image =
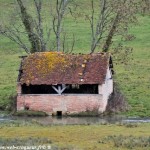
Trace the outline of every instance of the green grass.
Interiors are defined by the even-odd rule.
[[[135,27],[132,27],[130,31],[132,33],[137,37],[134,41],[126,43],[128,46],[132,46],[134,48],[133,53],[133,59],[126,69],[124,69],[122,65],[120,65],[116,66],[116,70],[117,82],[119,83],[122,90],[127,98],[129,103],[131,106],[131,110],[127,113],[128,115],[141,116],[150,116],[150,66],[150,41],[149,43],[150,35],[150,17],[146,16],[145,17],[139,16],[139,25]]]
[[[133,54],[133,59],[127,67],[121,64],[114,65],[116,74],[115,77],[115,82],[119,83],[119,85],[121,90],[127,98],[128,102],[131,107],[131,109],[124,114],[131,116],[150,116],[150,75],[150,41],[149,43],[150,35],[150,16],[138,16],[139,22],[137,26],[132,26],[129,32],[135,34],[136,40],[124,43],[125,45],[134,47]],[[14,43],[6,38],[0,36],[0,108],[5,108],[10,105],[9,95],[16,95],[16,83],[19,66],[20,62],[19,55],[24,55],[25,53]],[[72,40],[72,33],[75,33],[76,39],[75,45],[74,52],[79,53],[85,53],[89,52],[90,46],[90,26],[86,20],[81,16],[78,17],[76,22],[68,15],[66,19],[64,24],[65,26],[64,30],[68,33],[67,43],[69,48]],[[6,1],[2,0],[0,2],[0,13],[1,21],[5,22],[5,23],[9,24],[12,22],[8,22],[13,11],[14,13],[15,4],[13,0]],[[82,3],[81,7],[85,8],[85,4],[88,8],[86,1]],[[48,48],[49,51],[51,45],[51,41]],[[89,13],[89,9],[86,9],[87,13]],[[53,39],[54,35],[52,34],[51,38]],[[43,6],[48,9],[47,5]],[[80,9],[76,11],[81,11]]]
[[[136,126],[132,127],[128,127],[125,125],[118,124],[118,125],[107,124],[107,125],[82,125],[54,126],[43,126],[34,124],[30,125],[25,123],[24,125],[9,123],[11,124],[1,124],[0,127],[0,133],[1,137],[0,140],[0,144],[7,145],[12,145],[14,144],[15,146],[20,145],[24,146],[35,145],[51,145],[52,147],[56,147],[61,149],[74,150],[72,149],[79,150],[106,150],[108,149],[115,150],[119,149],[124,150],[130,149],[143,150],[148,150],[150,147],[150,134],[146,131],[150,131],[150,124],[146,123],[147,124],[139,124]]]

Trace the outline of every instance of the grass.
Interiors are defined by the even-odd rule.
[[[17,71],[17,67],[19,63],[18,54],[5,54],[1,52],[0,53],[1,53],[0,58],[0,107],[7,107],[9,104],[10,103],[9,98],[10,95],[15,95],[16,91],[16,87]]]
[[[148,150],[150,147],[150,140],[149,142],[150,135],[148,131],[150,130],[150,124],[148,123],[143,124],[139,124],[136,126],[131,128],[124,125],[116,125],[112,124],[104,125],[82,125],[54,126],[49,126],[33,125],[26,124],[18,126],[18,124],[9,123],[11,124],[7,125],[0,125],[0,133],[1,137],[0,139],[0,143],[5,143],[5,141],[7,141],[7,145],[13,143],[14,139],[16,139],[15,145],[23,143],[24,146],[27,142],[29,146],[31,142],[32,143],[36,144],[34,145],[38,145],[41,143],[50,145],[53,147],[62,148],[62,149],[66,147],[67,149],[74,150],[72,149],[79,150],[104,150],[108,149],[115,150],[119,149],[123,150],[132,149],[132,148],[138,150]],[[131,143],[131,141],[135,141]],[[138,142],[138,144],[135,143]]]
[[[135,34],[136,38],[134,41],[126,43],[128,45],[133,47],[134,48],[133,55],[133,61],[128,65],[126,69],[123,69],[123,66],[121,65],[116,66],[116,72],[117,80],[120,85],[121,90],[122,90],[127,98],[129,103],[132,108],[131,109],[127,114],[129,115],[138,116],[150,116],[150,104],[149,100],[150,94],[150,78],[149,74],[150,70],[150,48],[149,50],[150,45],[149,41],[150,33],[147,31],[150,31],[150,25],[149,27],[150,21],[150,17],[146,16],[145,17],[139,16],[139,25],[135,27],[132,27],[130,32],[134,34]]]
[[[129,32],[135,34],[136,40],[124,43],[125,45],[134,47],[133,54],[133,59],[129,65],[125,66],[121,64],[116,65],[114,64],[116,76],[115,74],[115,80],[119,85],[121,90],[127,98],[128,102],[131,108],[128,112],[124,113],[129,116],[145,116],[150,117],[150,87],[150,75],[149,77],[150,71],[150,41],[149,43],[150,35],[150,16],[138,16],[139,22],[138,26],[132,26]],[[10,108],[10,101],[9,97],[16,94],[16,83],[19,65],[20,63],[19,55],[23,55],[25,54],[16,44],[4,37],[0,36],[0,109]],[[79,53],[77,52],[85,53],[89,52],[90,45],[90,29],[89,31],[90,26],[85,19],[81,16],[78,17],[76,23],[68,16],[65,22],[66,28],[65,26],[65,31],[68,31],[68,43],[70,44],[73,38],[69,38],[73,35],[70,33],[74,32],[76,36],[76,40],[74,52]],[[0,2],[0,12],[1,21],[5,22],[5,23],[9,24],[12,22],[7,22],[9,21],[14,11],[15,5],[13,0],[6,1],[2,0]],[[81,7],[89,6],[86,1],[81,4]],[[46,4],[45,6],[46,10],[48,8]],[[89,11],[87,8],[87,14]],[[54,36],[52,34],[52,39]],[[76,10],[79,11],[81,10]]]

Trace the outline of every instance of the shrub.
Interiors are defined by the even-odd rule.
[[[130,149],[142,148],[146,148],[150,149],[150,136],[148,137],[135,137],[131,135],[129,136],[118,135],[120,136],[112,135],[114,136],[108,136],[102,140],[97,142],[100,143],[106,143],[113,142],[114,146],[117,147],[125,148]]]
[[[41,137],[35,138],[31,137],[29,138],[21,139],[17,138],[11,139],[6,139],[0,138],[0,146],[13,146],[11,145],[20,146],[33,146],[37,145],[41,144],[39,145],[46,144],[50,144],[53,142],[49,139],[45,138],[39,138]]]
[[[117,84],[114,84],[114,90],[110,97],[109,98],[108,103],[106,108],[106,112],[104,113],[108,114],[122,112],[129,110],[129,107],[127,101],[125,97],[121,92],[118,87]]]

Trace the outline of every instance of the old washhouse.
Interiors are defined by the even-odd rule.
[[[113,90],[112,67],[113,67],[111,57],[109,53],[78,54],[67,54],[56,52],[38,52],[30,55],[26,57],[22,57],[18,78],[17,87],[17,109],[18,111],[27,109],[32,110],[45,112],[50,115],[59,115],[77,113],[97,109],[99,113],[104,112],[106,108],[108,99]]]

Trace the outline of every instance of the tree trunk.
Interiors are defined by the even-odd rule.
[[[40,43],[40,41],[38,37],[34,32],[34,28],[33,21],[32,17],[28,14],[24,5],[22,1],[23,0],[17,0],[18,4],[20,8],[21,14],[21,18],[23,23],[25,27],[26,33],[27,31],[29,41],[31,45],[31,51],[29,52],[33,53],[39,51],[41,51],[40,46],[41,48]]]
[[[109,50],[109,48],[112,42],[112,39],[116,31],[117,25],[118,25],[119,17],[119,12],[118,12],[115,18],[111,29],[108,35],[105,43],[103,47],[103,52],[108,52]]]

